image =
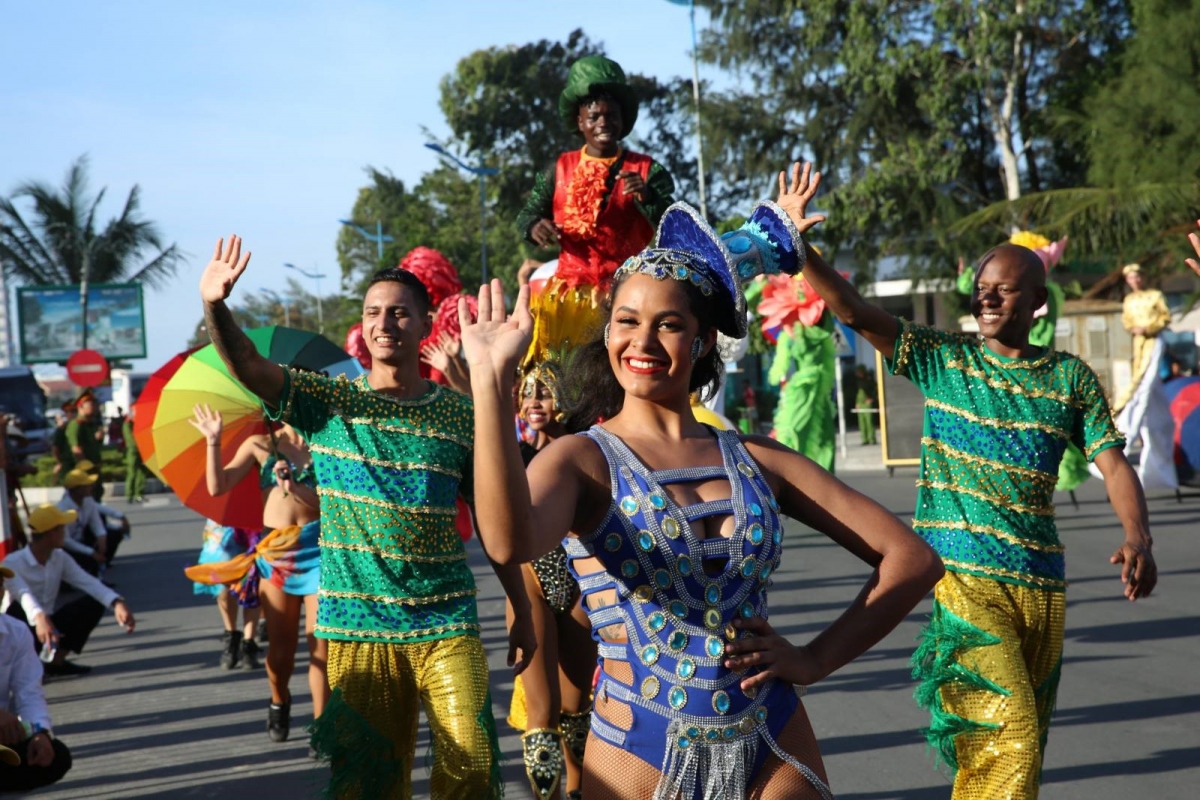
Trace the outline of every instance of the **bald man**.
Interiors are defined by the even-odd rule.
[[[841,321],[861,333],[885,357],[889,371],[912,380],[926,397],[914,530],[942,556],[947,572],[936,588],[933,614],[913,659],[914,676],[922,680],[915,697],[933,716],[925,735],[955,771],[953,798],[1036,798],[1041,764],[1060,673],[1065,615],[1064,551],[1056,532],[1052,500],[1059,462],[1069,441],[1075,443],[1103,473],[1126,538],[1109,561],[1120,566],[1125,595],[1130,601],[1149,595],[1157,580],[1141,483],[1127,461],[1102,388],[1091,369],[1075,356],[1029,344],[1034,311],[1046,301],[1045,270],[1034,251],[1007,243],[986,253],[975,268],[971,307],[980,335],[944,332],[904,321],[867,302],[810,247],[804,275]],[[801,231],[811,227],[818,218],[805,216],[804,203],[781,201]],[[790,194],[813,195],[807,169],[793,173]]]

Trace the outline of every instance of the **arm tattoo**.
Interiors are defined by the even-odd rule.
[[[207,331],[218,353],[232,374],[250,391],[269,403],[276,403],[283,386],[282,369],[261,355],[237,323],[224,301],[205,305],[204,313]]]

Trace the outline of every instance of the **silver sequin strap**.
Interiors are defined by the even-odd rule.
[[[682,509],[684,516],[689,522],[706,517],[733,513],[733,504],[731,499],[723,499],[704,502],[688,506]]]
[[[620,661],[628,661],[628,649],[627,645],[607,642],[599,642],[597,649],[598,657],[605,659],[612,659]]]
[[[661,485],[676,483],[718,479],[723,479],[727,477],[724,464],[708,466],[661,470],[652,472],[652,477]]]
[[[626,732],[619,729],[611,725],[602,719],[594,711],[591,715],[591,730],[603,739],[617,746],[623,746],[626,738]]]

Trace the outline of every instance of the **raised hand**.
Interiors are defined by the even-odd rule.
[[[200,291],[202,299],[206,304],[217,303],[228,298],[235,284],[247,267],[251,256],[248,251],[243,257],[241,253],[242,238],[231,234],[228,247],[223,247],[224,239],[218,239],[213,257],[202,274],[200,282]]]
[[[501,282],[495,278],[489,286],[481,286],[478,299],[478,320],[472,323],[465,298],[459,299],[459,317],[462,334],[461,338],[464,354],[472,374],[490,374],[496,377],[513,375],[520,360],[525,354],[531,337],[533,322],[529,307],[529,285],[520,288],[514,312],[511,316],[506,313]]]
[[[779,192],[777,203],[788,215],[802,235],[818,224],[826,220],[826,216],[818,214],[811,216],[806,216],[806,208],[817,192],[821,179],[821,173],[812,173],[812,164],[806,161],[801,169],[801,163],[797,162],[792,165],[790,185],[786,173],[781,171],[778,178]]]
[[[220,413],[211,409],[207,404],[195,404],[194,409],[194,417],[187,421],[203,435],[208,443],[219,443],[223,427],[223,421]]]
[[[1193,232],[1187,236],[1198,258],[1200,258],[1200,234]],[[1187,258],[1184,262],[1200,277],[1200,263],[1197,259]],[[1197,226],[1200,226],[1200,220],[1197,220]]]
[[[533,225],[530,231],[530,239],[541,248],[549,248],[555,246],[559,240],[558,231],[552,220],[547,219],[542,219]]]

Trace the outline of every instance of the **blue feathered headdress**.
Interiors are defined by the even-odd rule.
[[[683,202],[672,204],[663,215],[652,247],[629,259],[618,269],[617,274],[643,273],[661,280],[669,278],[691,282],[707,296],[717,296],[719,310],[715,325],[722,334],[739,339],[747,335],[746,302],[741,283],[761,274],[798,273],[805,264],[805,245],[798,230],[784,211],[772,201],[762,201],[755,207],[746,223],[738,230],[719,236],[694,208]]]

